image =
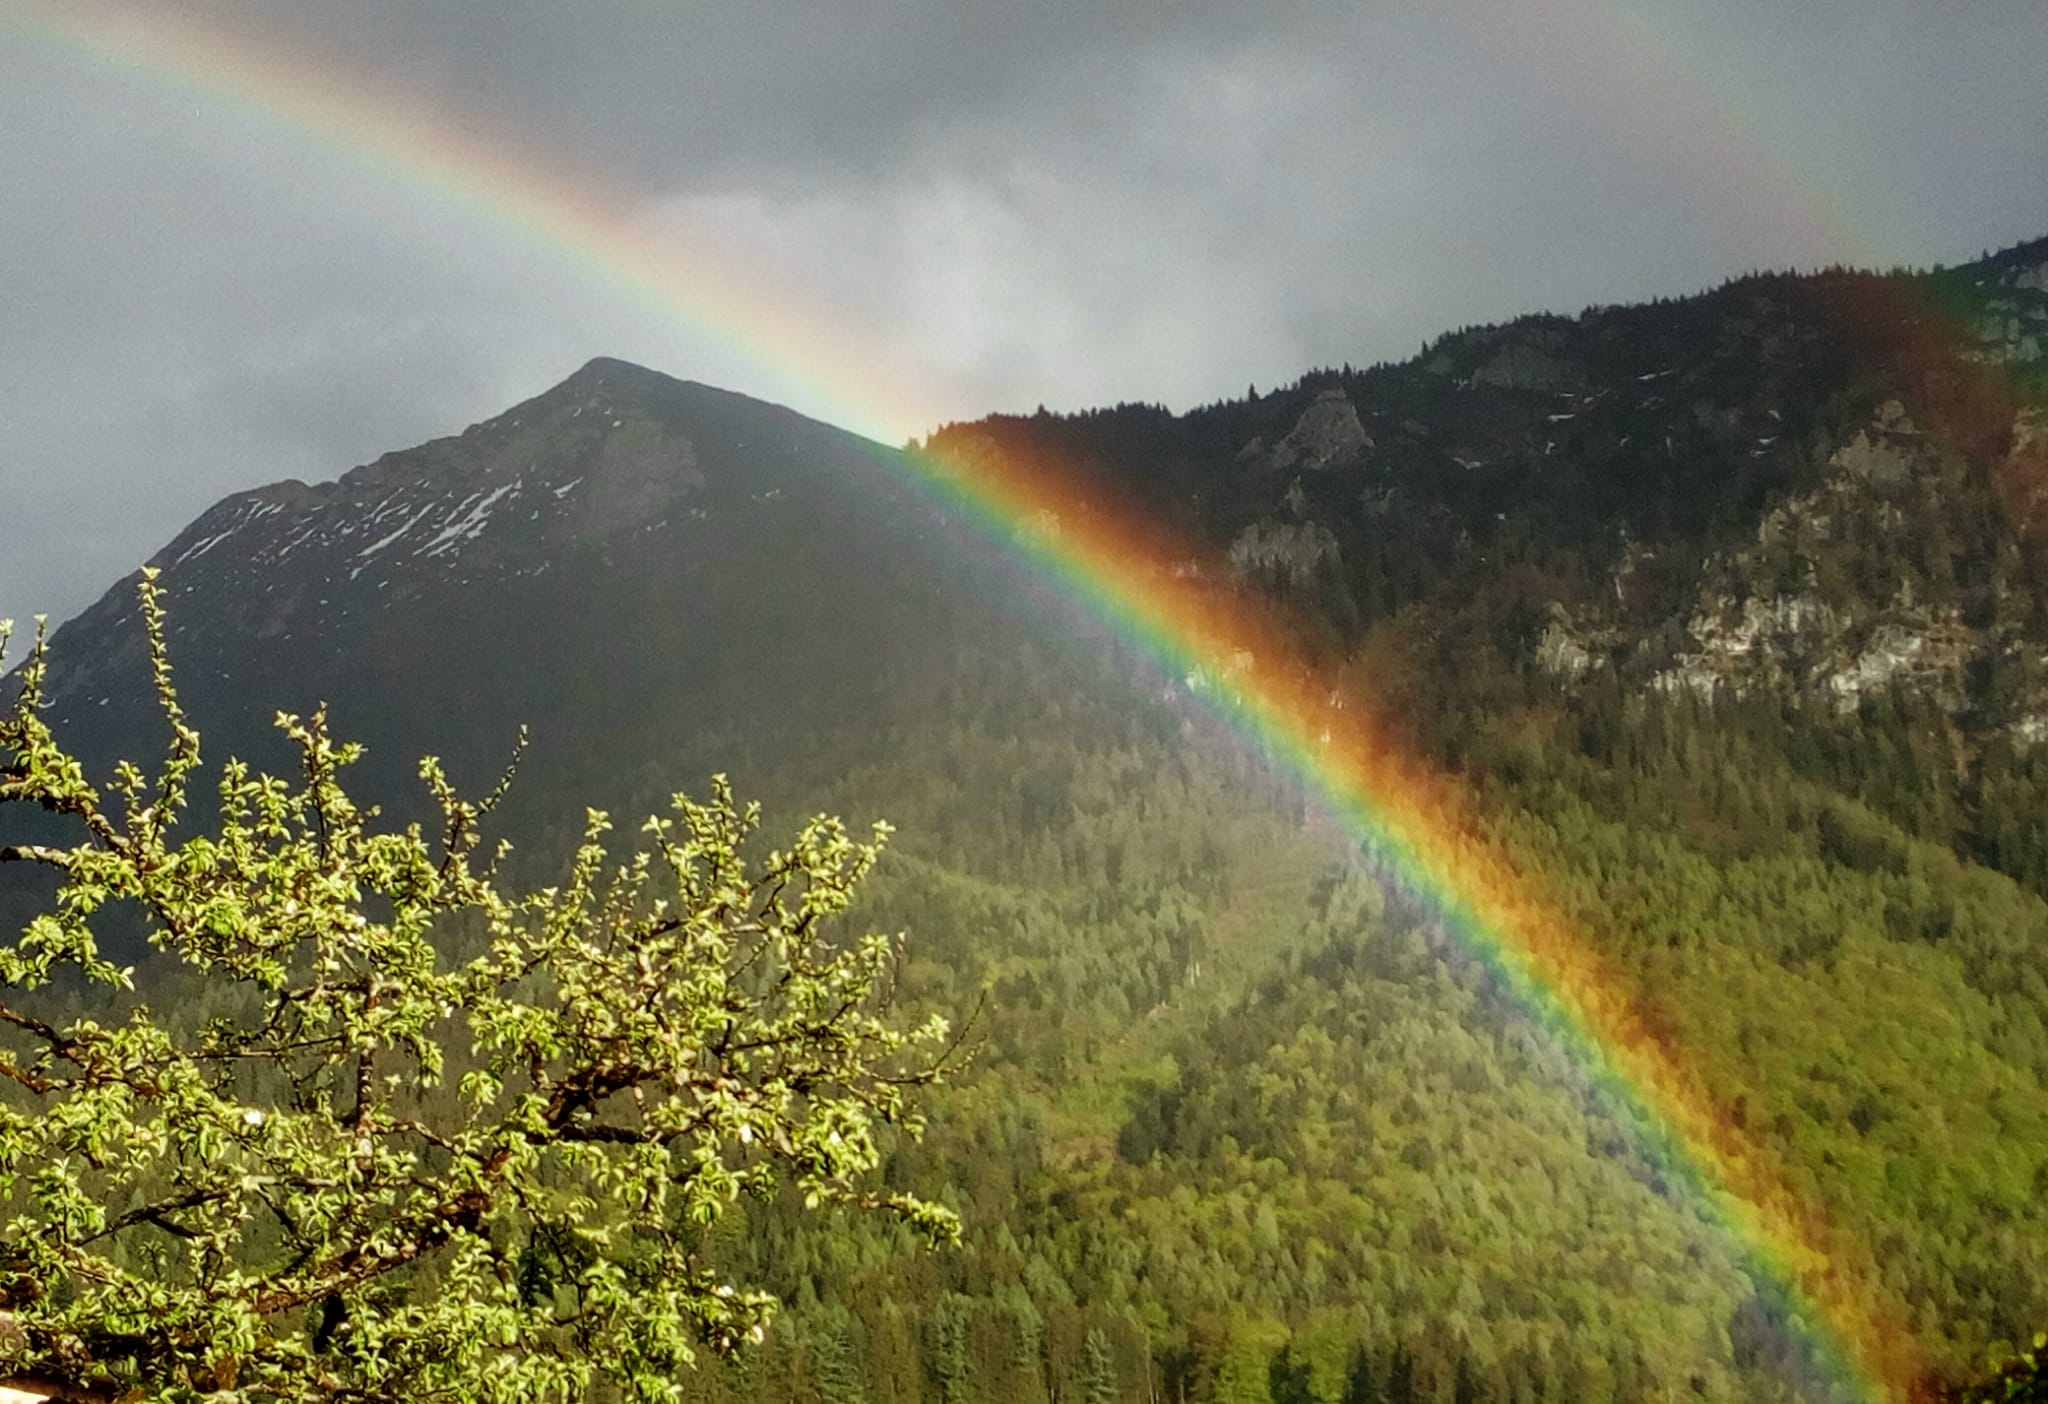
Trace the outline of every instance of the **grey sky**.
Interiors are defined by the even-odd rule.
[[[2048,8],[2038,0],[1770,0],[1200,0],[1042,4],[964,0],[539,3],[535,0],[190,0],[174,7],[226,37],[334,75],[370,100],[406,103],[610,204],[813,322],[811,334],[881,368],[898,390],[865,428],[897,438],[991,410],[1159,399],[1177,407],[1291,379],[1314,365],[1399,358],[1450,326],[1691,290],[1754,267],[1948,261],[2047,232]],[[57,1],[0,0],[0,614],[70,616],[223,493],[285,476],[316,479],[482,418],[606,353],[843,418],[768,346],[690,327],[416,179],[188,82],[111,63],[49,32]]]

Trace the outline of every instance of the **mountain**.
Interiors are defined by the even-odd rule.
[[[770,711],[813,708],[825,692],[889,698],[882,683],[912,640],[945,628],[947,588],[963,562],[942,560],[924,542],[934,527],[872,444],[776,407],[599,359],[547,393],[454,437],[384,457],[319,487],[288,481],[228,497],[158,552],[186,698],[233,750],[261,744],[274,707],[332,699],[338,724],[402,766],[422,748],[440,753],[474,776],[501,765],[521,723],[533,726],[541,754],[584,753],[629,742],[653,725],[677,735],[732,731]],[[53,715],[89,754],[130,741],[147,718],[133,582],[124,582],[56,635],[50,679]]]
[[[472,792],[496,777],[522,724],[534,742],[502,821],[537,876],[555,871],[590,802],[630,816],[722,769],[785,818],[823,808],[900,826],[867,918],[914,934],[905,999],[958,1012],[988,993],[980,1071],[888,1171],[960,1204],[971,1227],[963,1253],[930,1259],[769,1206],[725,1249],[793,1305],[761,1361],[687,1382],[705,1401],[977,1404],[1023,1399],[1268,1401],[1853,1397],[1767,1264],[1744,1256],[1708,1204],[1668,1174],[1654,1135],[1601,1096],[1456,939],[1179,686],[1010,549],[1010,532],[948,509],[904,456],[780,408],[605,359],[497,418],[318,485],[276,484],[224,500],[159,552],[180,690],[213,756],[287,764],[269,717],[329,701],[337,733],[370,743],[359,784],[400,815],[419,805],[413,759],[434,751]],[[1144,405],[947,425],[925,447],[947,464],[1029,468],[1074,503],[1113,502],[1186,551],[1174,574],[1260,608],[1336,695],[1366,702],[1472,797],[1471,836],[1506,853],[1607,963],[1633,1011],[1830,1230],[1834,1272],[1863,1285],[1932,1383],[2048,1321],[2048,564],[2042,552],[2048,240],[1947,272],[1751,277],[1695,298],[1454,332],[1402,365],[1312,372],[1294,386],[1177,415]],[[158,750],[131,579],[54,636],[49,717],[92,769]]]
[[[1224,545],[1240,578],[1299,593],[1331,624],[1348,628],[1480,590],[1546,606],[1523,639],[1555,673],[1614,668],[1628,683],[1709,694],[1779,685],[1845,712],[1895,679],[1934,691],[1978,731],[2012,728],[2023,740],[2043,732],[2039,678],[1993,704],[1975,671],[2039,629],[2038,541],[2048,518],[2048,429],[2039,395],[2048,367],[2048,240],[1944,274],[1757,276],[1689,301],[1540,318],[1445,336],[1407,364],[1312,374],[1288,391],[1173,417],[1141,405],[1065,418],[997,418],[941,431],[939,444],[979,441],[1004,452],[1057,453],[1184,523],[1191,538]]]
[[[934,438],[939,451],[1060,460],[1072,476],[1134,500],[1222,560],[1236,587],[1275,595],[1314,633],[1333,673],[1353,670],[1359,690],[1403,699],[1418,742],[1457,765],[1507,711],[1546,728],[1561,697],[1575,727],[1652,695],[1769,714],[1799,736],[1804,771],[1881,809],[1894,821],[2048,892],[2048,852],[2038,826],[2010,826],[2009,815],[2048,804],[2039,758],[2048,717],[2048,239],[1950,271],[1755,276],[1687,301],[1538,318],[1447,335],[1406,364],[1313,373],[1285,391],[1172,416],[1148,406],[950,426]],[[1888,794],[1889,769],[1854,733],[1919,753],[1922,773]]]

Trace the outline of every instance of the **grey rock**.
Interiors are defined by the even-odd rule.
[[[1361,421],[1355,406],[1341,389],[1323,390],[1302,414],[1289,434],[1272,450],[1269,461],[1274,469],[1301,467],[1317,471],[1348,464],[1372,449],[1375,443]]]
[[[1229,548],[1228,556],[1231,566],[1241,576],[1262,575],[1296,585],[1306,583],[1324,562],[1337,560],[1338,545],[1333,535],[1318,523],[1263,521],[1252,524],[1239,534]]]

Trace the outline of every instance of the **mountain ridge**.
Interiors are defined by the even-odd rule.
[[[1176,414],[1141,404],[1069,415],[997,416],[935,430],[923,450],[968,465],[981,455],[1051,464],[1069,496],[1113,500],[1187,543],[1183,574],[1210,589],[1263,596],[1296,625],[1337,686],[1365,686],[1420,715],[1433,688],[1532,697],[1537,676],[1576,694],[1776,696],[1845,718],[1897,691],[1933,701],[1967,790],[1986,766],[2048,738],[2048,569],[2036,544],[2048,519],[2047,238],[1927,273],[1757,274],[1684,300],[1533,317],[1445,334],[1407,362],[1308,373],[1294,387]],[[885,520],[931,549],[951,536],[950,590],[977,573],[1029,572],[989,538],[965,535],[894,452],[777,405],[599,356],[544,392],[455,434],[379,458],[317,487],[286,480],[222,499],[160,550],[178,648],[208,685],[247,668],[217,664],[250,639],[276,652],[275,685],[323,677],[307,636],[378,650],[365,619],[483,608],[462,593],[505,588],[524,597],[559,560],[624,561],[680,585],[679,566],[645,550],[657,540],[717,542],[725,521],[757,518],[785,492],[807,497],[805,526],[764,549],[806,559],[848,523]],[[56,632],[50,680],[59,719],[116,737],[85,714],[137,682],[132,583],[124,582]],[[549,638],[572,636],[576,621],[538,597],[524,606]],[[544,657],[523,640],[505,640],[529,669]],[[94,677],[95,660],[119,663],[125,682]],[[1925,549],[1900,553],[1901,529],[1922,531]],[[261,727],[246,714],[232,735],[240,745]],[[733,561],[707,569],[714,580],[751,567]]]
[[[1910,275],[1758,275],[1682,302],[1539,317],[1447,334],[1407,363],[1312,373],[1285,391],[1206,407],[1164,423],[1146,406],[1049,417],[998,416],[940,430],[935,446],[1057,457],[1183,523],[1187,536],[1228,552],[1239,581],[1300,596],[1337,629],[1431,603],[1446,576],[1479,595],[1499,587],[1504,562],[1540,553],[1553,579],[1523,625],[1519,662],[1540,654],[1571,673],[1612,665],[1641,685],[1739,689],[1775,669],[1847,709],[1896,667],[1784,668],[1786,648],[1745,650],[1764,663],[1755,679],[1706,661],[1730,653],[1716,613],[1738,621],[1749,599],[1780,614],[1772,571],[1787,577],[1880,554],[1878,540],[1829,541],[1826,512],[1942,524],[1945,550],[1962,560],[1975,545],[2003,554],[1984,578],[1952,579],[1946,562],[1918,562],[1891,583],[1921,604],[1999,620],[2005,638],[2039,635],[2040,600],[2011,601],[2014,590],[2040,595],[2037,542],[2048,501],[2040,386],[2048,310],[2048,243],[2039,239],[1957,269]],[[1973,718],[2032,737],[2048,697],[2031,676],[2025,717]],[[1940,681],[1958,715],[1982,699],[1956,665]],[[1867,633],[1886,602],[1862,599],[1855,625]],[[1390,559],[1404,536],[1423,544],[1429,559]],[[1978,639],[1970,664],[1987,663],[2002,641]],[[1946,342],[1930,349],[1926,324],[1938,319]],[[1822,582],[1841,604],[1849,582]]]

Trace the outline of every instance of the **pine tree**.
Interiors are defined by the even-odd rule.
[[[1090,1327],[1084,1338],[1078,1384],[1079,1404],[1115,1404],[1119,1390],[1109,1339],[1099,1327]]]

